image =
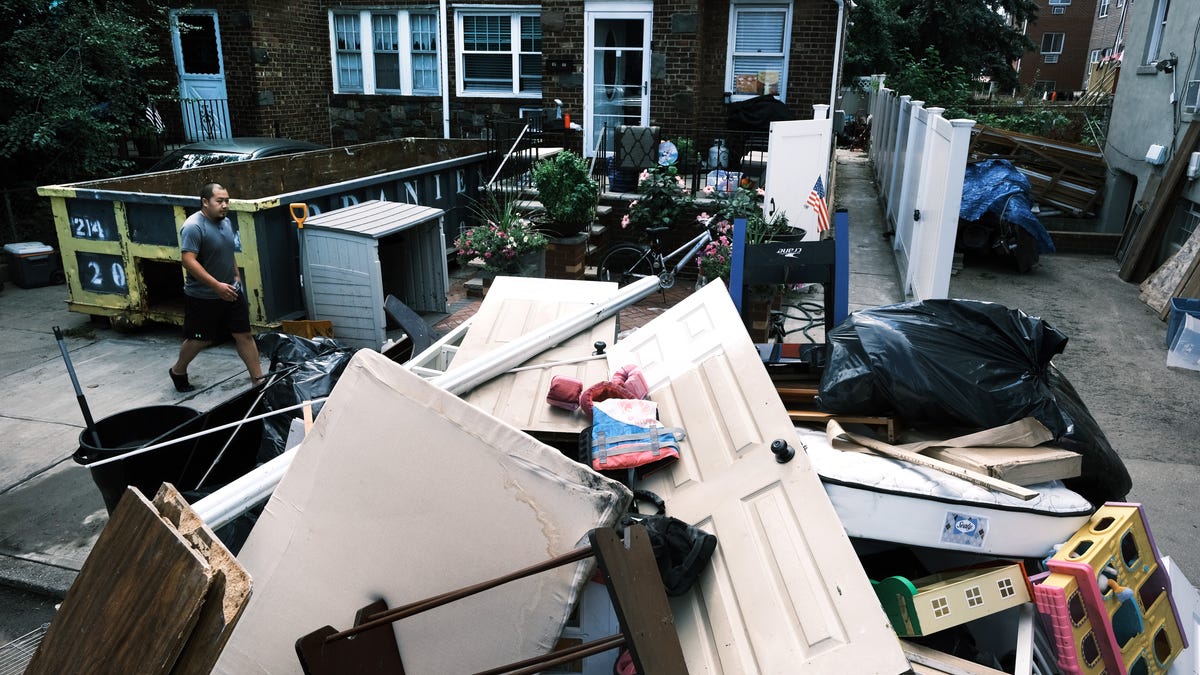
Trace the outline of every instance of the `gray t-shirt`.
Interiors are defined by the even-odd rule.
[[[181,251],[195,253],[198,261],[210,275],[219,281],[230,284],[234,283],[236,277],[235,236],[230,219],[226,217],[219,222],[214,222],[199,211],[186,218],[180,234]],[[184,293],[192,297],[204,299],[219,299],[219,294],[187,272],[184,288]]]

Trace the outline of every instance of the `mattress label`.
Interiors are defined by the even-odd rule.
[[[988,526],[988,518],[981,516],[947,511],[940,539],[942,543],[979,548],[983,547],[986,537]]]

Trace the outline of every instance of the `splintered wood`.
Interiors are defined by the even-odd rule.
[[[250,596],[250,577],[172,486],[164,484],[152,504],[134,488],[128,488],[62,603],[26,672],[33,675],[85,672],[200,674],[210,672]]]

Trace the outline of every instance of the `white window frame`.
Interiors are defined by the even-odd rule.
[[[1089,57],[1089,63],[1094,64],[1099,63],[1101,59],[1101,49],[1095,49],[1091,51]]]
[[[396,95],[409,96],[437,96],[441,94],[441,78],[435,64],[440,63],[441,33],[437,26],[437,12],[396,9],[367,9],[337,8],[328,10],[328,17],[334,94]],[[399,89],[378,87],[376,82],[374,26],[373,16],[388,16],[396,19],[400,85]],[[412,15],[432,16],[435,27],[435,38],[433,55],[437,85],[432,89],[417,89],[414,84],[411,20]],[[358,50],[340,50],[344,52],[354,52],[359,55],[362,81],[361,86],[348,86],[341,81],[338,64],[337,17],[357,18],[359,41]]]
[[[540,22],[541,15],[540,9],[525,7],[519,8],[481,5],[475,6],[455,8],[455,50],[456,94],[460,97],[540,99],[543,93],[540,79],[537,90],[522,91],[520,87],[520,78],[521,56],[536,54],[541,59],[544,51],[522,51],[521,17],[534,17]],[[508,16],[510,23],[510,52],[512,67],[512,90],[507,92],[468,90],[464,82],[464,52],[463,37],[464,33],[463,20],[467,16]]]
[[[1143,64],[1152,65],[1158,61],[1162,45],[1162,39],[1166,23],[1170,0],[1154,0],[1154,6],[1151,11],[1151,20]]]
[[[1043,62],[1047,64],[1052,64],[1057,63],[1064,48],[1066,34],[1063,32],[1047,32],[1043,33],[1040,48],[1040,52],[1043,58]],[[1052,41],[1049,50],[1046,44],[1048,38]],[[1057,41],[1057,45],[1053,44]]]
[[[1098,17],[1103,18],[1107,17],[1109,13],[1109,8],[1112,0],[1098,0]]]
[[[735,54],[735,38],[738,14],[742,12],[759,12],[784,10],[784,29],[782,39],[782,66],[779,78],[779,91],[774,95],[781,100],[786,100],[786,85],[788,78],[788,66],[790,58],[791,32],[794,8],[792,0],[734,0],[730,5],[726,58],[725,91],[732,92],[731,101],[737,101],[752,98],[758,94],[740,94],[736,92],[734,64]]]

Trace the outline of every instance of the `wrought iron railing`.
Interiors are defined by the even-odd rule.
[[[227,99],[181,99],[181,108],[185,138],[190,142],[206,140],[231,138],[229,108]]]

